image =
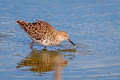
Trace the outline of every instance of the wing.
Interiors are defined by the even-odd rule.
[[[44,39],[44,38],[53,34],[56,33],[56,29],[51,26],[51,25],[44,21],[38,20],[36,21],[38,22],[32,23],[28,23],[28,27],[26,28],[28,28],[27,32],[29,35],[30,36],[33,38],[35,38],[37,40]]]

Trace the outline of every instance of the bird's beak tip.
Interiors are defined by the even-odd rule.
[[[72,44],[73,44],[74,47],[76,48],[75,42],[74,44],[69,38],[67,41],[68,41]]]

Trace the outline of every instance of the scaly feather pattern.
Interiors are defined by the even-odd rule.
[[[37,20],[36,22],[32,23],[28,23],[24,21],[20,20],[19,20],[15,22],[19,23],[18,24],[27,34],[33,41],[34,42],[35,42],[42,45],[47,46],[54,46],[58,45],[64,40],[66,40],[70,42],[74,45],[75,45],[69,38],[67,33],[63,31],[56,31],[56,29],[51,26],[51,25],[46,22],[41,20]],[[31,49],[32,47],[32,42],[31,44]]]

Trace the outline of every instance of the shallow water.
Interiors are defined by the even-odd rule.
[[[0,78],[6,80],[63,80],[120,80],[120,25],[120,0],[49,0],[42,0],[44,1],[36,0],[1,0],[0,3]],[[40,19],[48,22],[58,30],[62,30],[66,31],[70,35],[70,39],[77,44],[76,51],[70,43],[64,42],[59,46],[55,47],[48,47],[48,50],[42,50],[42,46],[35,45],[34,47],[36,50],[31,51],[29,44],[31,41],[20,27],[16,24],[16,20],[20,20],[19,19],[31,22],[35,21],[36,19]]]

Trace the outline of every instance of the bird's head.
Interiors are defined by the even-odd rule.
[[[57,35],[57,39],[61,41],[64,41],[65,40],[71,43],[75,46],[75,42],[74,44],[69,38],[68,34],[66,32],[62,31],[58,31],[56,35]]]

